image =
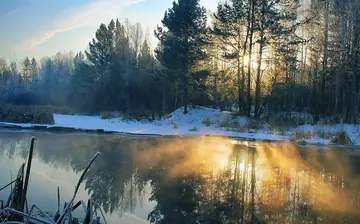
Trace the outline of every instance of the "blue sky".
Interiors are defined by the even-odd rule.
[[[153,35],[153,31],[160,22],[164,14],[165,10],[172,6],[172,0],[0,0],[0,56],[8,60],[17,60],[27,56],[39,59],[45,56],[51,56],[60,51],[75,51],[84,50],[87,46],[90,40],[94,37],[94,33],[101,23],[107,23],[114,18],[119,18],[121,22],[127,17],[132,23],[139,22],[148,29],[153,46],[156,41]],[[211,11],[215,10],[218,0],[200,0],[201,4]]]

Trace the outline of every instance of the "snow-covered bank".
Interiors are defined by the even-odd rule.
[[[106,132],[113,132],[146,135],[180,136],[190,136],[205,135],[224,136],[260,140],[273,140],[280,141],[289,140],[289,137],[275,134],[265,133],[257,133],[235,132],[225,128],[221,128],[220,126],[227,126],[229,122],[235,123],[239,128],[247,124],[247,119],[243,117],[234,117],[228,112],[223,112],[219,110],[200,107],[193,108],[189,108],[189,113],[184,115],[182,107],[160,120],[152,122],[121,120],[120,118],[110,119],[102,119],[98,116],[68,115],[54,114],[55,125],[48,125],[26,124],[0,123],[4,125],[10,125],[16,127],[33,128],[55,128],[57,127],[72,128],[79,130],[102,130]]]
[[[183,108],[180,108],[162,119],[153,122],[145,121],[123,120],[121,118],[107,119],[102,119],[98,116],[68,115],[54,114],[55,125],[49,125],[25,124],[0,123],[0,127],[11,128],[40,129],[38,130],[84,131],[105,132],[125,134],[140,135],[173,136],[201,136],[205,135],[218,136],[224,136],[256,140],[270,140],[281,141],[292,140],[306,142],[306,144],[317,144],[326,145],[331,144],[331,139],[341,132],[344,131],[351,141],[355,146],[360,146],[360,126],[347,124],[341,125],[304,125],[281,132],[277,132],[266,127],[264,123],[261,125],[244,117],[234,116],[229,112],[197,106],[195,107],[190,107],[188,114],[183,114]]]
[[[335,137],[341,132],[345,132],[351,141],[354,146],[360,146],[360,125],[346,124],[341,125],[340,123],[336,125],[303,125],[293,129],[288,132],[287,135],[298,140],[303,140],[308,143],[319,144],[331,144],[331,140]]]

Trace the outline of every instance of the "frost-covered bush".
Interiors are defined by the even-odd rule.
[[[199,130],[195,127],[190,129],[187,131],[191,131],[194,132]]]
[[[340,132],[332,139],[331,140],[332,143],[340,145],[353,145],[353,143],[346,133],[343,131]]]
[[[206,117],[202,120],[202,124],[203,124],[208,127],[209,126],[212,124],[211,119],[207,117]]]

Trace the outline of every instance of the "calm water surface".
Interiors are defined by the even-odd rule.
[[[127,223],[131,224],[144,223],[207,223],[211,224],[224,223],[359,223],[360,217],[359,209],[360,205],[360,157],[341,150],[317,150],[309,148],[299,148],[286,144],[279,146],[258,144],[248,147],[245,143],[235,146],[225,139],[194,138],[190,139],[179,138],[170,140],[135,138],[108,135],[62,134],[58,135],[45,133],[7,132],[0,132],[0,187],[10,182],[15,176],[22,163],[26,160],[31,137],[35,136],[38,140],[32,165],[31,176],[28,197],[29,204],[35,204],[50,213],[56,210],[56,188],[60,187],[62,204],[71,198],[76,182],[90,159],[99,150],[101,154],[87,174],[77,198],[87,200],[90,196],[105,210],[107,223]],[[0,191],[0,199],[7,199],[10,189]]]

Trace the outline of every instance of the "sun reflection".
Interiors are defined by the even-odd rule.
[[[275,208],[281,208],[285,206],[292,200],[296,200],[300,198],[311,206],[338,212],[350,212],[354,210],[348,205],[350,198],[346,191],[339,190],[333,184],[345,185],[344,180],[338,177],[331,178],[327,170],[323,171],[316,155],[309,152],[304,160],[297,147],[286,143],[275,145],[257,143],[243,144],[226,139],[206,140],[200,141],[193,139],[162,146],[154,151],[150,150],[145,152],[143,160],[147,164],[162,164],[165,158],[174,162],[168,170],[168,175],[176,178],[188,175],[198,175],[209,181],[201,188],[207,192],[220,192],[215,194],[222,195],[222,186],[226,186],[233,191],[228,195],[236,195],[247,207],[253,203],[261,203],[264,207]],[[336,156],[327,158],[330,162],[335,160]],[[320,193],[314,194],[314,189],[321,189]],[[346,169],[341,165],[338,169]],[[219,181],[219,185],[211,185]],[[251,198],[251,194],[256,195]]]
[[[239,170],[241,173],[244,172],[245,164],[243,160],[239,165]]]

